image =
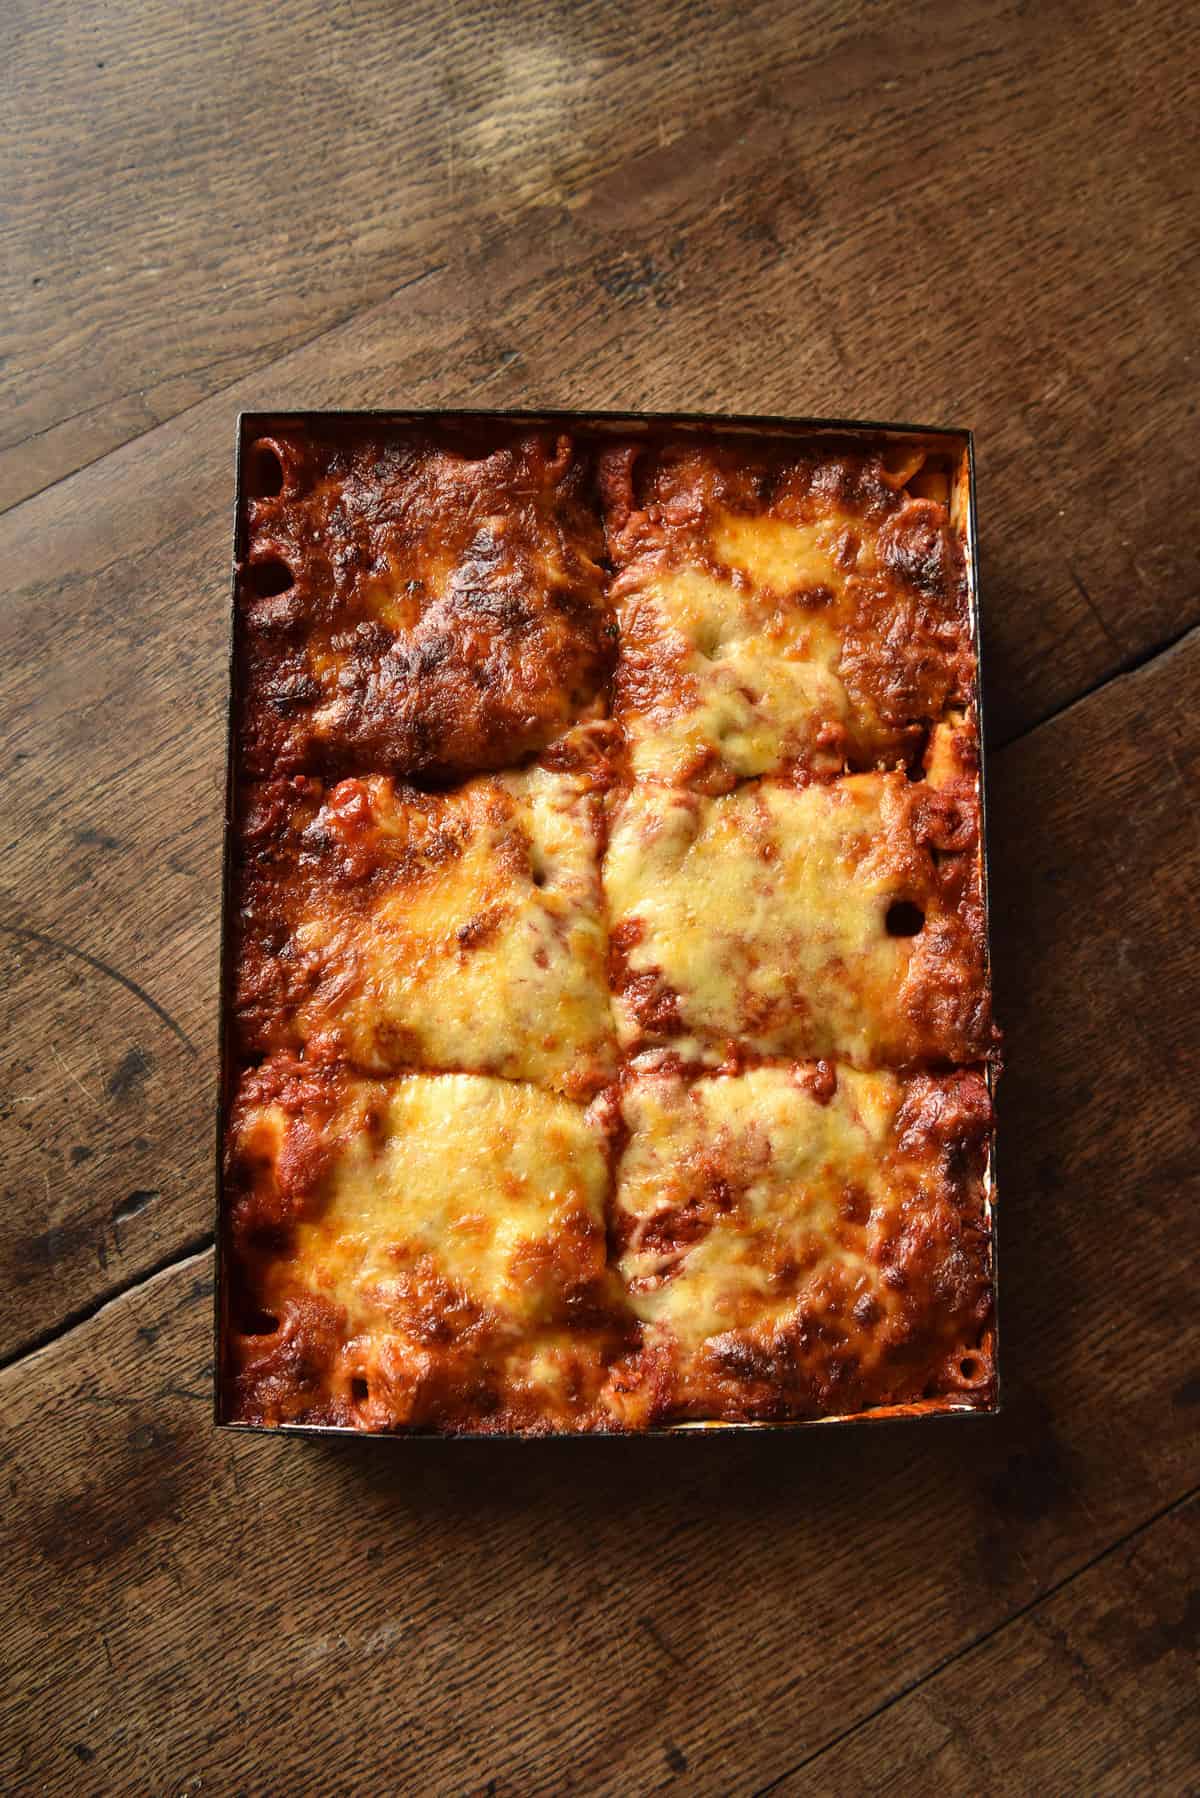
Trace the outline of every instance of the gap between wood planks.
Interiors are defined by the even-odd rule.
[[[936,1663],[927,1671],[796,1763],[756,1789],[750,1798],[766,1798],[784,1782],[807,1768],[936,1678],[949,1667],[975,1652],[1013,1625],[1051,1601],[1068,1586],[1107,1559],[1131,1541],[1149,1531],[1165,1518],[1189,1505],[1200,1495],[1200,1486],[1195,1486],[1120,1536],[1113,1542],[991,1627]]]
[[[0,1373],[50,1346],[93,1318],[108,1305],[115,1303],[176,1265],[214,1246],[216,1236],[210,1231],[191,1237],[175,1251],[71,1313],[55,1325],[33,1336],[0,1360]],[[985,746],[994,754],[1000,754],[1036,731],[1043,729],[1077,706],[1093,698],[1108,686],[1138,671],[1158,658],[1173,653],[1181,644],[1200,631],[1200,624],[1195,624],[1149,650],[1132,657],[1084,692],[1067,701],[1013,736]]]
[[[992,739],[985,734],[985,753],[997,754],[1054,721],[1094,696],[1114,682],[1138,671],[1151,662],[1172,652],[1200,629],[1200,624],[1192,624],[1142,650],[1130,654],[1100,678],[1076,695],[1037,718],[1010,736]],[[987,660],[985,647],[983,662]]]
[[[215,1232],[207,1231],[194,1236],[140,1273],[74,1310],[56,1324],[33,1336],[18,1348],[0,1359],[0,1373],[51,1346],[83,1325],[93,1320],[99,1313],[185,1261],[207,1252],[215,1246]]]

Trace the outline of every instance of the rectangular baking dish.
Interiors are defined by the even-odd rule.
[[[234,1073],[228,1024],[231,981],[234,813],[237,769],[236,702],[238,673],[236,619],[238,569],[245,547],[247,446],[257,438],[283,426],[302,426],[333,419],[425,425],[441,420],[461,423],[563,425],[603,435],[663,429],[778,439],[825,437],[931,450],[950,466],[950,515],[961,536],[966,557],[970,621],[976,664],[976,703],[979,726],[981,882],[989,985],[991,976],[986,769],[974,442],[971,430],[948,427],[825,418],[687,413],[632,413],[554,410],[482,410],[465,408],[376,408],[246,412],[238,415],[229,613],[225,807],[222,838],[222,899],[217,1050],[219,1073],[216,1127],[216,1189],[214,1315],[214,1421],[218,1428],[243,1433],[380,1440],[530,1441],[535,1438],[514,1433],[478,1436],[416,1429],[373,1434],[349,1427],[298,1423],[271,1425],[231,1421],[224,1415],[227,1309],[224,1146]],[[982,1181],[991,1243],[992,1355],[996,1371],[993,1402],[985,1407],[945,1397],[837,1416],[776,1421],[687,1421],[634,1433],[643,1436],[706,1435],[715,1432],[789,1431],[817,1426],[930,1421],[962,1416],[993,1417],[1001,1408],[996,1220],[995,1134]],[[563,1432],[545,1440],[593,1439],[589,1432]],[[994,1098],[996,1072],[988,1065],[988,1087]]]

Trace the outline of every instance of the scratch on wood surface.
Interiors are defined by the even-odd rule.
[[[100,1109],[99,1101],[93,1093],[85,1086],[83,1082],[68,1065],[55,1044],[51,1044],[51,1051],[55,1059],[62,1070],[94,1108]]]
[[[299,1639],[298,1646],[307,1664],[312,1665],[338,1653],[371,1658],[385,1654],[405,1636],[405,1623],[399,1619],[389,1619],[371,1629],[317,1635]]]
[[[1083,600],[1089,612],[1097,624],[1106,640],[1120,655],[1124,655],[1124,649],[1113,633],[1073,564],[1069,563],[1068,569],[1072,583]]]
[[[681,1668],[687,1667],[687,1661],[669,1642],[652,1617],[645,1615],[637,1617],[637,1624],[663,1655]]]
[[[0,923],[0,932],[21,939],[35,942],[78,959],[131,992],[163,1022],[194,1057],[198,1051],[176,1019],[138,983],[102,959],[46,933],[26,927],[21,927]]]

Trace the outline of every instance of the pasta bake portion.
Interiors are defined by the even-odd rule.
[[[423,793],[379,774],[327,783],[303,775],[260,784],[243,794],[239,835],[240,891],[234,1008],[242,1052],[249,1057],[291,1048],[312,1059],[345,1060],[367,1073],[386,1074],[412,1069],[459,1070],[532,1080],[584,1098],[615,1072],[615,1046],[606,976],[607,947],[599,876],[600,812],[585,778],[534,767],[514,773],[478,776],[447,792]]]
[[[283,428],[255,442],[248,455],[252,491],[238,599],[243,698],[240,732],[243,769],[250,774],[384,772],[406,777],[459,775],[510,764],[552,740],[597,703],[611,660],[615,634],[603,588],[598,521],[584,499],[585,470],[569,435],[544,431],[390,430],[379,424],[366,433],[331,424],[318,431]]]
[[[727,791],[738,779],[765,774],[830,774],[901,764],[919,755],[928,729],[969,697],[974,673],[964,560],[949,514],[947,477],[926,469],[921,453],[889,459],[883,450],[805,448],[770,451],[727,442],[671,440],[609,451],[602,468],[608,542],[616,571],[611,593],[621,632],[613,711],[626,732],[634,778],[711,792]]]
[[[234,1405],[241,1421],[325,1423],[377,1430],[409,1426],[486,1431],[603,1427],[607,1363],[628,1345],[627,1319],[606,1260],[605,1209],[608,1175],[604,1135],[581,1108],[531,1085],[477,1076],[416,1074],[378,1081],[280,1056],[245,1077],[232,1109],[226,1160],[237,1300],[231,1318]]]
[[[959,772],[971,755],[970,736],[961,730],[935,742],[930,771],[945,775],[945,788],[895,772],[854,775],[801,788],[761,779],[716,797],[645,783],[616,799],[604,874],[619,1038],[628,1052],[666,1044],[685,1060],[716,1066],[737,1056],[840,1057],[859,1067],[977,1060],[992,1046],[979,877],[977,796]]]
[[[944,1076],[865,1073],[827,1063],[765,1066],[688,1082],[669,1062],[637,1071],[623,1093],[622,1112],[628,1138],[618,1174],[614,1230],[622,1280],[644,1332],[638,1351],[614,1371],[609,1400],[628,1422],[814,1416],[969,1393],[980,1403],[991,1391],[989,1236],[980,1185],[991,1117],[986,1084],[976,1071]]]

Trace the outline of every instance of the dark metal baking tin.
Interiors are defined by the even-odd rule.
[[[956,459],[956,504],[967,511],[959,521],[967,551],[969,599],[976,666],[976,712],[979,730],[981,825],[980,857],[988,980],[991,976],[987,809],[982,648],[979,598],[976,482],[973,432],[966,429],[874,421],[758,415],[584,411],[373,408],[243,412],[237,420],[236,474],[228,648],[228,689],[218,1036],[219,1082],[216,1127],[216,1231],[214,1302],[214,1421],[219,1428],[241,1433],[388,1441],[577,1441],[597,1439],[589,1432],[559,1432],[545,1437],[513,1432],[495,1434],[405,1430],[371,1433],[344,1426],[292,1424],[273,1426],[237,1422],[224,1416],[227,1282],[224,1175],[224,1140],[234,1074],[229,1025],[232,974],[230,917],[233,894],[233,833],[236,786],[237,603],[239,573],[245,549],[246,446],[275,428],[313,424],[332,419],[426,425],[444,420],[460,424],[561,424],[601,433],[677,429],[776,437],[834,436],[855,440],[936,444]],[[996,1416],[1000,1408],[998,1289],[996,1243],[995,1137],[983,1178],[991,1244],[993,1400],[987,1407],[942,1398],[841,1416],[758,1422],[685,1422],[633,1434],[637,1437],[690,1436],[804,1429],[833,1425],[933,1422],[952,1418]],[[614,1432],[601,1440],[632,1440],[630,1432]],[[994,1098],[995,1070],[989,1064],[986,1077]]]

